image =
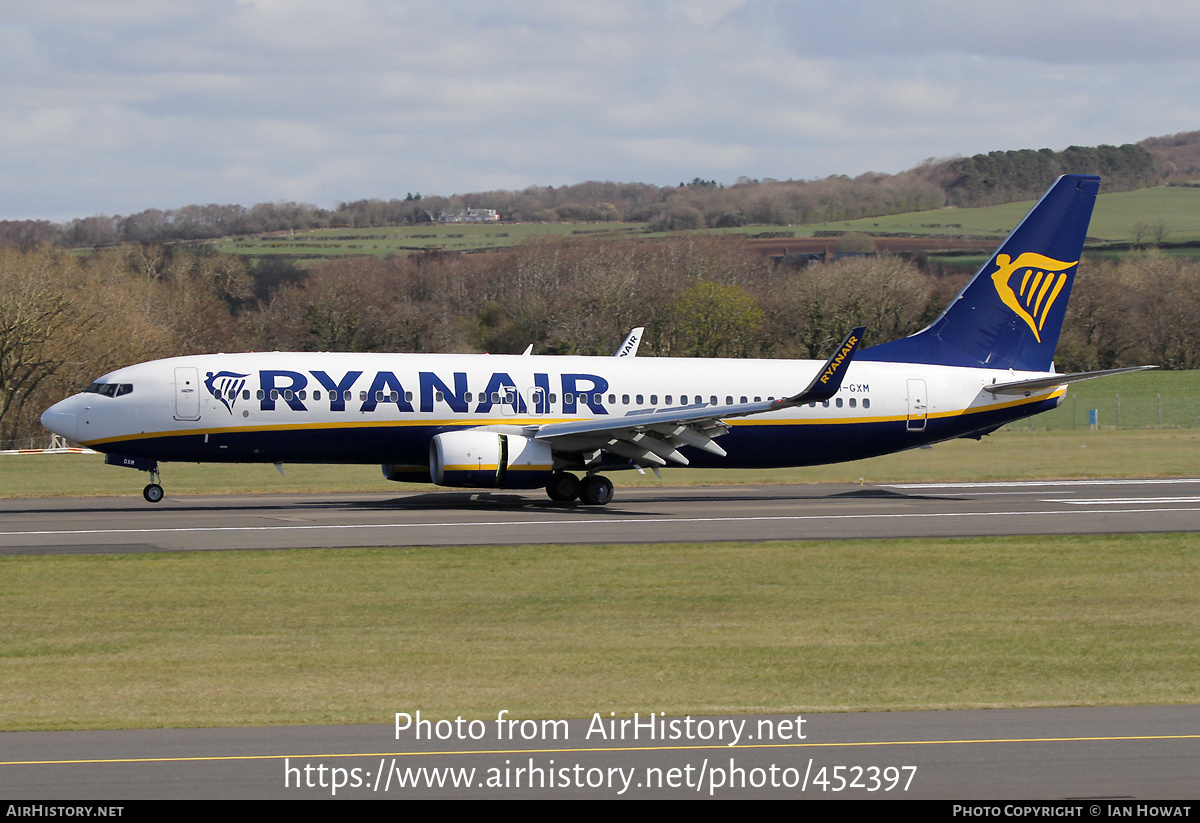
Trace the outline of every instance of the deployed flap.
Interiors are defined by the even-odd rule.
[[[1035,391],[1087,380],[1131,372],[1154,369],[1158,366],[1138,366],[1088,372],[1054,375],[1047,377],[997,384],[985,385],[984,390],[996,394],[1025,394]]]

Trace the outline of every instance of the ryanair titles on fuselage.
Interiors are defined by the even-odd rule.
[[[281,405],[299,412],[308,411],[307,403],[320,403],[332,412],[374,412],[379,405],[396,405],[400,412],[414,412],[416,402],[421,412],[433,412],[435,402],[443,403],[453,411],[460,413],[489,414],[496,405],[511,405],[516,413],[548,414],[553,399],[550,373],[533,373],[533,386],[524,394],[516,389],[517,383],[507,372],[492,373],[484,389],[477,392],[468,390],[468,373],[455,371],[449,382],[434,372],[422,371],[417,374],[418,393],[414,394],[393,371],[376,371],[367,384],[363,371],[353,370],[340,374],[317,369],[306,372],[281,369],[263,369],[258,371],[259,390],[250,398],[248,389],[242,389],[250,373],[227,372],[208,372],[204,383],[210,394],[233,414],[239,401],[256,402],[260,411],[273,411]],[[575,414],[584,406],[591,414],[608,415],[601,395],[609,390],[609,381],[599,375],[584,373],[564,373],[554,377],[561,394],[563,414]]]

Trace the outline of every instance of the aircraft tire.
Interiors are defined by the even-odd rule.
[[[159,503],[164,497],[164,491],[161,485],[154,483],[146,485],[143,491],[143,495],[146,501],[152,503]]]
[[[589,505],[607,505],[614,497],[614,488],[611,480],[601,475],[592,475],[585,478],[581,483],[579,494],[579,498],[582,503]]]
[[[567,472],[556,472],[552,477],[546,487],[546,491],[551,500],[558,502],[565,502],[573,500],[579,496],[581,484],[577,476]]]

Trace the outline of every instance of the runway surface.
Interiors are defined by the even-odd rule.
[[[417,741],[389,725],[184,730],[0,733],[0,796],[14,799],[263,798],[334,797],[358,797],[898,797],[983,800],[1097,798],[1102,818],[1128,799],[1200,797],[1200,706],[820,715],[808,716],[801,741],[794,717],[726,719],[792,732],[792,740],[709,739],[608,740],[587,734],[588,722],[570,721],[568,737],[499,740],[488,717],[483,739]],[[608,507],[553,504],[536,492],[170,497],[155,507],[135,497],[0,501],[0,555],[373,546],[760,540],[1200,531],[1200,478],[982,483],[621,489]],[[470,786],[428,787],[428,780],[453,780],[455,775]]]
[[[418,797],[503,798],[644,798],[648,797],[858,799],[1075,800],[1088,816],[1109,817],[1111,808],[1149,799],[1187,799],[1199,796],[1200,706],[1177,706],[769,716],[721,718],[637,718],[664,724],[601,737],[593,721],[577,720],[550,728],[525,726],[532,739],[521,739],[520,722],[498,740],[496,717],[472,718],[482,739],[461,739],[446,725],[447,740],[416,740],[413,727],[397,735],[394,725],[225,729],[18,733],[0,734],[0,797],[17,799],[272,798],[408,799]]]
[[[615,502],[604,507],[552,503],[539,492],[438,492],[397,494],[170,497],[156,506],[134,497],[0,501],[0,554],[105,553],[156,551],[326,547],[700,541],[1164,532],[1200,531],[1200,478],[1174,479],[1049,481],[858,486],[816,485],[619,489]]]

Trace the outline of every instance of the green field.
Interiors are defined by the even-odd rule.
[[[1133,241],[1133,226],[1138,223],[1152,224],[1161,218],[1169,227],[1163,243],[1200,242],[1200,188],[1182,187],[1158,187],[1128,192],[1102,193],[1098,198],[1089,229],[1089,240],[1107,243],[1128,243]],[[1033,206],[1034,200],[988,207],[966,209],[952,208],[803,226],[805,236],[819,230],[844,230],[952,237],[967,235],[993,238],[997,242],[1009,233]],[[1152,242],[1147,236],[1142,242]]]
[[[1187,703],[1200,699],[1200,535],[646,545],[364,549],[0,558],[6,594],[0,600],[0,730],[387,722],[395,712],[421,710],[425,717],[493,718],[503,708],[514,717],[582,717],[594,712],[699,714]]]
[[[384,228],[342,229],[323,229],[294,232],[280,232],[214,241],[211,245],[220,252],[256,256],[284,255],[302,258],[327,258],[360,255],[387,256],[393,254],[436,251],[467,252],[506,247],[527,243],[535,239],[559,237],[613,237],[641,231],[643,224],[621,223],[583,223],[472,224],[460,223]]]
[[[562,223],[440,224],[383,228],[335,229],[270,233],[211,241],[211,245],[220,252],[253,256],[287,256],[303,259],[320,259],[359,255],[384,256],[428,251],[473,252],[524,244],[540,238],[617,236],[668,237],[670,232],[645,233],[645,223]],[[753,226],[708,230],[702,233],[752,235],[775,231],[791,232],[798,237],[808,237],[819,231],[853,231],[953,238],[977,237],[987,244],[999,241],[1011,231],[1034,204],[1032,200],[990,207],[967,209],[952,208],[799,226]],[[1089,234],[1091,245],[1132,243],[1134,224],[1152,224],[1160,220],[1167,224],[1166,245],[1200,242],[1200,187],[1163,187],[1099,195]],[[1194,256],[1195,249],[1178,249],[1173,252]],[[1153,237],[1146,235],[1142,244],[1150,244]]]

